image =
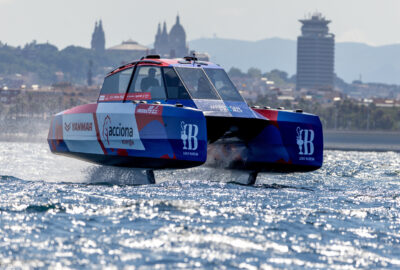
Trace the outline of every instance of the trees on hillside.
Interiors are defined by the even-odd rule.
[[[32,43],[26,44],[23,48],[19,47],[13,47],[0,44],[0,74],[4,75],[21,74],[34,74],[37,79],[34,83],[50,85],[58,81],[56,72],[62,72],[64,76],[63,80],[75,83],[82,84],[86,83],[89,64],[91,60],[93,64],[92,69],[93,76],[99,75],[103,76],[113,68],[120,65],[144,56],[139,53],[135,53],[108,51],[95,51],[86,48],[75,46],[69,46],[62,50],[58,50],[58,48],[50,44],[37,44],[34,40]]]

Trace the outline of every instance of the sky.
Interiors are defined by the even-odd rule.
[[[227,0],[96,0],[0,0],[0,41],[13,46],[22,46],[35,39],[38,43],[49,42],[62,49],[69,45],[89,47],[95,21],[102,19],[106,37],[106,48],[119,44],[124,40],[132,39],[144,45],[153,44],[158,23],[166,21],[169,29],[175,22],[177,13],[180,17],[187,34],[187,40],[215,37],[253,41],[275,37],[295,40],[300,33],[301,24],[297,21],[314,12],[318,11],[331,21],[330,30],[335,34],[337,42],[360,42],[375,46],[400,43],[400,0],[249,0],[245,1]]]

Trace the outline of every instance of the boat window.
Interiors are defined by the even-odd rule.
[[[100,95],[115,94],[119,93],[120,94],[125,94],[127,88],[130,80],[133,69],[134,68],[129,68],[127,69],[119,72],[109,76],[105,78],[103,85],[100,92]]]
[[[162,77],[161,68],[154,66],[139,66],[136,71],[131,85],[126,100],[135,100],[166,99],[164,84]]]
[[[217,91],[223,100],[232,101],[244,101],[242,97],[226,73],[223,69],[215,69],[205,68],[204,70]]]
[[[182,82],[178,76],[173,68],[164,68],[164,75],[166,86],[167,91],[168,99],[190,99],[190,97]]]
[[[219,98],[208,79],[203,70],[199,68],[187,68],[177,67],[176,69],[190,93],[194,99],[219,99]]]

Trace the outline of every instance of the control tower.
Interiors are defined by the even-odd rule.
[[[303,24],[301,30],[303,34],[297,38],[297,82],[296,89],[298,90],[303,88],[325,90],[332,90],[334,86],[334,34],[329,33],[328,25],[331,21],[327,20],[319,13],[314,13],[311,17],[303,20],[298,20]]]

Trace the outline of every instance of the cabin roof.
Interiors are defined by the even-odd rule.
[[[206,68],[223,69],[220,66],[211,62],[200,61],[186,60],[182,58],[170,59],[166,59],[142,58],[144,59],[134,61],[132,62],[119,67],[110,72],[107,76],[111,75],[124,70],[132,67],[136,65],[140,66],[145,65],[150,65],[168,67],[179,67],[202,68]]]

